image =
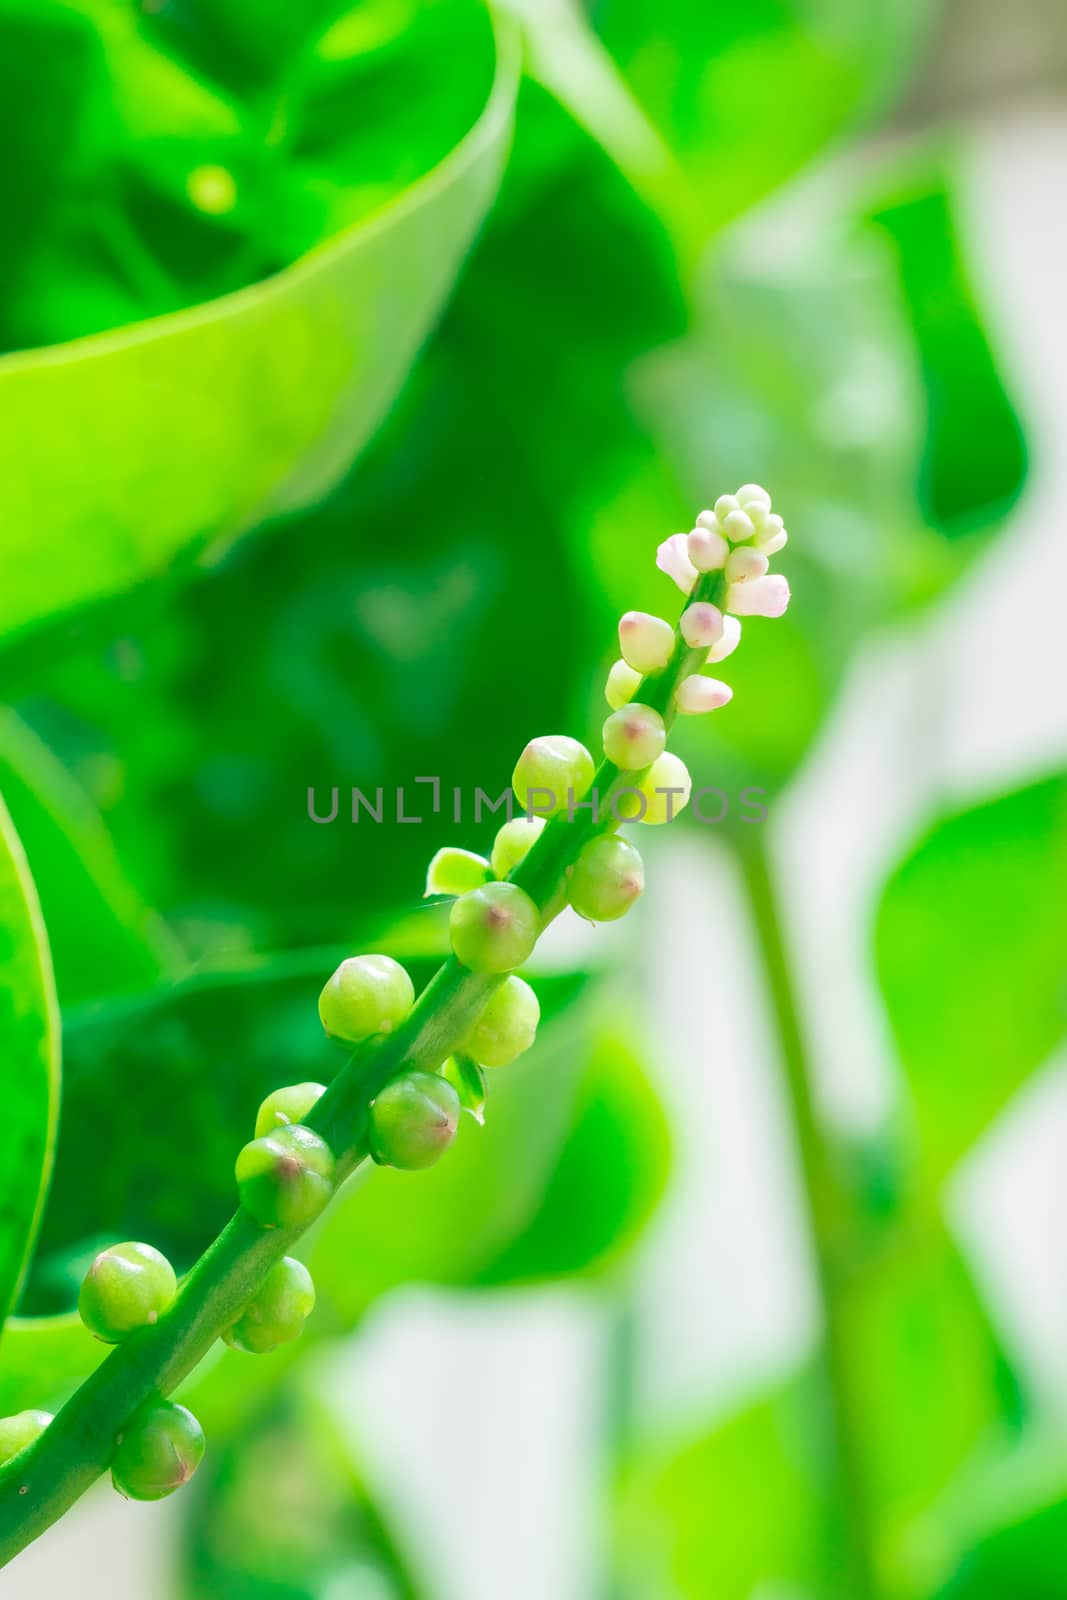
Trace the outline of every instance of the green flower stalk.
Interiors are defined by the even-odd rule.
[[[164,1258],[126,1284],[116,1252],[147,1246],[115,1246],[117,1290],[86,1292],[87,1322],[123,1340],[54,1417],[32,1412],[0,1420],[0,1561],[3,1565],[60,1517],[109,1467],[117,1489],[133,1498],[157,1499],[188,1480],[204,1451],[204,1438],[193,1416],[166,1398],[220,1338],[245,1350],[267,1350],[298,1334],[313,1302],[313,1284],[289,1253],[341,1183],[368,1159],[411,1170],[430,1165],[452,1145],[462,1108],[482,1120],[485,1085],[481,1068],[502,1069],[532,1044],[540,1015],[535,993],[515,972],[530,956],[543,929],[567,907],[597,923],[623,915],[643,891],[644,871],[638,850],[617,832],[623,823],[664,824],[685,808],[692,784],[683,762],[664,747],[676,716],[718,710],[730,699],[730,688],[703,669],[726,659],[740,642],[740,617],[780,616],[789,602],[788,584],[768,566],[788,537],[764,490],[749,483],[700,514],[691,533],[674,535],[660,546],[656,562],[687,598],[678,627],[645,613],[628,612],[618,626],[621,657],[608,674],[604,759],[597,771],[586,747],[564,734],[534,738],[519,755],[512,782],[524,813],[501,827],[488,860],[463,849],[440,852],[431,865],[426,892],[454,895],[450,916],[451,953],[416,1001],[408,973],[388,955],[364,954],[346,960],[325,984],[318,1007],[327,1034],[357,1048],[327,1088],[306,1084],[279,1088],[259,1107],[254,1138],[236,1157],[239,1208],[172,1295]]]

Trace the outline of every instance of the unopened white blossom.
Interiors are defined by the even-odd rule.
[[[790,600],[790,591],[787,579],[782,574],[769,574],[749,581],[731,585],[727,593],[726,602],[727,610],[738,616],[758,616],[777,618],[784,614]]]
[[[732,544],[744,543],[754,538],[756,531],[754,523],[745,510],[737,509],[729,513],[722,521],[722,528],[725,535]]]
[[[722,636],[724,625],[723,615],[716,605],[705,602],[698,602],[691,605],[683,612],[680,622],[680,631],[687,644],[694,648],[709,648],[718,642]]]
[[[727,516],[733,512],[739,509],[740,503],[736,495],[725,494],[716,499],[714,510],[716,518],[720,524],[724,523]]]
[[[768,513],[771,507],[771,497],[767,491],[757,484],[749,483],[738,489],[736,498],[740,506],[750,512],[754,506],[761,508]]]
[[[695,674],[685,679],[679,686],[675,698],[679,713],[694,715],[709,712],[724,706],[732,699],[733,691],[730,686],[716,679]]]
[[[732,584],[748,582],[761,577],[768,573],[769,561],[767,555],[751,546],[740,546],[732,551],[727,561],[725,571],[727,580]]]
[[[772,513],[764,518],[761,526],[757,527],[756,547],[769,557],[775,554],[785,546],[788,541],[788,535],[781,517]]]
[[[741,624],[737,617],[729,614],[724,616],[723,623],[723,633],[718,643],[711,648],[707,658],[709,663],[714,664],[723,661],[737,649],[741,638]]]
[[[672,536],[658,546],[656,560],[657,567],[674,581],[683,594],[688,595],[697,581],[699,574],[688,553],[686,533],[679,533]]]
[[[722,569],[730,552],[730,545],[716,524],[714,528],[698,521],[698,526],[688,535],[688,557],[698,572],[708,572]]]
[[[638,611],[629,611],[620,619],[619,636],[622,655],[626,663],[636,671],[645,675],[661,670],[670,660],[674,647],[674,631],[666,621],[650,614]]]
[[[605,696],[609,706],[616,710],[629,703],[642,680],[642,675],[627,664],[623,659],[615,661],[608,674],[605,689]]]

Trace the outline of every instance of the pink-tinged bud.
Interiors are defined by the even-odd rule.
[[[684,595],[689,595],[697,580],[698,572],[689,557],[687,549],[687,534],[680,533],[672,536],[658,546],[656,561],[657,567],[673,580]]]
[[[782,616],[789,605],[790,591],[788,582],[782,574],[772,574],[734,585],[729,589],[726,603],[729,610],[740,616],[761,616],[769,618],[776,618]]]
[[[713,528],[700,524],[688,535],[688,546],[689,558],[699,572],[706,572],[722,570],[730,553],[729,543],[717,526]]]
[[[611,714],[603,725],[603,745],[605,756],[622,770],[639,770],[649,766],[662,754],[666,743],[666,730],[661,715],[653,708],[640,704],[630,704]]]
[[[659,671],[668,664],[674,649],[674,633],[668,622],[644,612],[630,611],[621,618],[619,625],[619,637],[622,656],[630,667],[644,675]]]
[[[683,680],[676,693],[676,705],[680,713],[694,715],[712,711],[725,705],[733,698],[733,691],[730,686],[716,679],[695,674]]]
[[[688,607],[681,617],[680,630],[687,644],[694,648],[709,648],[718,642],[723,633],[724,621],[721,611],[711,603],[699,602]]]
[[[760,551],[750,546],[743,546],[733,550],[726,564],[725,572],[728,581],[733,584],[748,582],[761,577],[768,572],[769,564],[768,557]]]
[[[740,502],[736,496],[727,494],[721,496],[716,500],[714,510],[719,523],[723,523],[728,515],[739,509]]]
[[[765,512],[770,512],[771,504],[771,496],[759,485],[750,482],[738,489],[736,498],[740,506],[747,510],[752,507],[758,507]]]
[[[742,544],[752,539],[755,535],[755,526],[752,520],[743,509],[739,509],[729,513],[723,521],[723,532],[732,544]]]
[[[709,651],[708,660],[709,664],[714,664],[723,661],[735,651],[740,642],[741,636],[741,624],[735,616],[725,615],[722,639]]]

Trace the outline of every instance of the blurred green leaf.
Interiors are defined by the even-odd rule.
[[[24,442],[0,505],[8,540],[7,581],[0,596],[0,630],[12,632],[124,588],[161,569],[179,553],[210,538],[240,533],[262,516],[309,505],[335,483],[380,421],[442,305],[478,225],[495,195],[510,137],[516,71],[514,38],[502,31],[496,83],[479,119],[448,156],[396,200],[271,279],[226,298],[135,328],[52,349],[0,358],[0,412]]]
[[[727,0],[715,5],[692,5],[689,0],[663,0],[652,12],[638,0],[595,0],[591,20],[652,124],[688,174],[701,200],[706,230],[731,220],[795,172],[844,128],[889,100],[923,42],[934,7],[925,0],[868,0],[864,5],[823,0],[800,7],[789,0]]]
[[[931,524],[955,539],[1005,515],[1019,497],[1028,468],[1022,427],[1002,384],[969,277],[944,172],[936,169],[920,174],[871,213],[892,244],[920,358],[926,393],[927,431],[918,487],[921,508]]]
[[[1063,1600],[1067,1595],[1067,1575],[1063,1555],[1067,1537],[1067,1500],[1061,1500],[1006,1523],[994,1531],[968,1552],[949,1581],[937,1591],[935,1600],[1019,1600]]]
[[[573,1111],[573,1121],[537,1209],[528,1224],[482,1274],[484,1283],[501,1284],[559,1277],[598,1270],[615,1261],[633,1243],[656,1208],[665,1187],[670,1167],[670,1140],[663,1110],[641,1063],[623,1035],[615,1029],[601,1031],[593,1040],[587,1069],[582,1077]]]
[[[180,1557],[180,1591],[194,1597],[209,1595],[215,1600],[322,1600],[338,1594],[355,1600],[413,1600],[423,1592],[414,1579],[340,1429],[335,1408],[305,1383],[291,1388],[283,1401],[261,1411],[232,1439],[211,1451],[200,1474]]]
[[[878,973],[914,1106],[919,1162],[930,1185],[937,1183],[973,1144],[1031,1074],[1045,1062],[1067,1031],[1067,959],[1062,932],[1067,883],[1067,778],[1057,776],[942,820],[921,840],[886,885],[878,915],[874,945]]]
[[[911,1595],[921,1593],[926,1550],[916,1547],[914,1528],[922,1519],[928,1539],[948,1490],[995,1434],[1018,1418],[1018,1390],[959,1252],[940,1223],[903,1220],[883,1253],[857,1272],[840,1297],[850,1385],[848,1401],[859,1443],[865,1497],[875,1543],[875,1558],[886,1593]]]
[[[803,1373],[732,1416],[672,1456],[655,1455],[630,1467],[623,1482],[618,1521],[617,1567],[636,1593],[670,1594],[681,1600],[752,1600],[756,1594],[802,1596],[832,1593],[840,1557],[835,1546],[828,1463],[820,1446],[819,1391],[811,1378]]]
[[[29,866],[5,805],[0,796],[0,1087],[0,1102],[4,1109],[4,1163],[0,1186],[0,1326],[17,1298],[37,1231],[52,1164],[59,1094],[60,1066],[59,1018],[47,936]]]
[[[107,1356],[107,1348],[91,1336],[78,1315],[72,1312],[50,1317],[12,1317],[7,1321],[0,1339],[0,1415],[8,1415],[26,1408],[58,1409],[73,1390]]]
[[[32,867],[49,937],[59,1001],[64,1007],[108,994],[139,990],[181,964],[180,953],[157,918],[152,916],[126,878],[107,833],[87,797],[42,742],[12,714],[0,711],[0,787]]]

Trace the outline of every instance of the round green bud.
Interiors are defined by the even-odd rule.
[[[569,902],[577,914],[593,922],[612,921],[624,915],[644,890],[644,871],[642,858],[634,846],[616,835],[603,835],[586,843],[568,874],[567,893]]]
[[[264,1227],[299,1227],[310,1223],[324,1208],[331,1196],[333,1186],[334,1158],[328,1144],[317,1134],[300,1124],[280,1128],[245,1145],[238,1154],[235,1171],[241,1205]]]
[[[172,1303],[177,1292],[176,1276],[168,1260],[159,1251],[144,1243],[124,1242],[107,1248],[95,1257],[83,1281],[77,1306],[83,1323],[99,1340],[116,1344],[139,1327],[156,1322]]]
[[[499,881],[470,892],[455,901],[451,910],[450,929],[452,948],[459,961],[474,971],[495,973],[508,971],[521,965],[532,953],[541,930],[540,912],[534,902],[518,885]]]
[[[299,1336],[315,1304],[315,1291],[311,1274],[303,1263],[291,1257],[284,1257],[269,1272],[260,1288],[246,1306],[240,1318],[223,1336],[226,1343],[233,1348],[253,1354],[267,1353]]]
[[[389,1033],[405,1019],[414,1004],[414,990],[410,977],[400,964],[387,955],[371,954],[346,959],[335,971],[322,990],[319,1000],[319,1015],[327,1035],[350,1044],[356,1044],[376,1034]]]
[[[625,706],[608,717],[603,726],[603,748],[608,759],[621,769],[628,771],[638,770],[651,765],[663,752],[666,742],[666,729],[661,715],[651,707],[638,703]]]
[[[303,1123],[307,1115],[325,1091],[325,1086],[314,1081],[278,1088],[265,1098],[258,1109],[255,1125],[255,1137],[259,1138],[281,1127]]]
[[[504,879],[526,855],[545,827],[545,819],[541,817],[521,817],[515,818],[504,824],[496,834],[491,853],[491,865],[497,879]]]
[[[184,1406],[158,1398],[147,1402],[136,1412],[116,1438],[116,1447],[112,1460],[112,1483],[125,1498],[156,1502],[179,1488],[192,1477],[203,1457],[205,1446],[203,1430],[194,1415]]]
[[[369,1148],[375,1162],[405,1170],[420,1170],[433,1165],[455,1139],[461,1110],[460,1098],[452,1084],[432,1073],[417,1070],[394,1080],[383,1088],[370,1106]]]
[[[593,760],[588,750],[579,742],[565,735],[537,737],[527,744],[514,770],[512,784],[516,796],[527,814],[547,816],[566,810],[587,793],[593,782],[595,771]]]
[[[533,1044],[540,1016],[540,1007],[535,993],[528,983],[516,976],[509,976],[490,998],[462,1047],[464,1051],[482,1066],[491,1068],[507,1066]]]
[[[684,808],[690,799],[692,783],[690,775],[683,761],[670,752],[665,752],[654,763],[638,786],[639,794],[623,794],[613,803],[616,815],[623,821],[637,820],[649,824],[662,824],[674,819]]]
[[[29,1409],[0,1419],[0,1466],[11,1459],[35,1441],[53,1419],[51,1414],[45,1411]]]

